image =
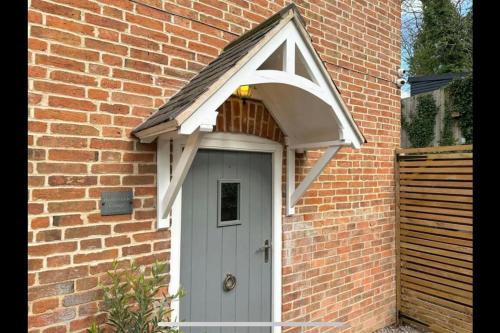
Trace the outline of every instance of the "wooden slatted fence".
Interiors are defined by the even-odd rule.
[[[472,206],[473,195],[472,145],[457,146],[401,149],[396,151],[396,192],[397,196],[396,221],[398,230],[396,239],[397,257],[397,306],[400,319],[434,332],[453,333],[472,332],[472,257],[472,229],[473,225]]]

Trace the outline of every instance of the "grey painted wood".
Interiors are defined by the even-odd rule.
[[[266,240],[272,240],[272,165],[271,154],[209,150],[199,150],[184,183],[182,192],[181,253],[181,267],[180,282],[188,294],[180,300],[180,319],[187,321],[271,321],[271,277],[272,257],[270,252],[268,262],[264,263],[264,252],[260,250]],[[240,225],[217,227],[217,183],[219,179],[240,179]],[[271,328],[200,328],[194,327],[182,329],[187,333],[269,333]],[[222,284],[226,273],[231,273],[237,277],[236,288],[228,292],[223,291]]]

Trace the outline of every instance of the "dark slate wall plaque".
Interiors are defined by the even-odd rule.
[[[101,215],[109,215],[132,214],[132,203],[133,195],[131,191],[126,192],[101,192]]]

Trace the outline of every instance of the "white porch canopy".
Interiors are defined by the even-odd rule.
[[[162,108],[132,132],[143,142],[151,142],[158,137],[158,219],[165,222],[194,158],[204,134],[211,131],[216,124],[217,109],[240,85],[252,85],[252,97],[263,102],[286,136],[287,152],[287,214],[293,214],[295,205],[341,146],[361,147],[366,141],[357,127],[323,63],[314,49],[297,8],[291,4],[255,28],[228,45],[220,57],[210,64]],[[325,152],[299,186],[295,188],[295,150],[326,148]],[[169,171],[170,145],[160,140],[183,137],[184,151],[174,151],[174,167],[171,179]]]

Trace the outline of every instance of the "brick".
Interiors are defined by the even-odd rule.
[[[68,72],[58,71],[52,71],[50,75],[51,80],[59,81],[76,84],[78,85],[97,86],[97,81],[95,77],[84,75],[77,74]]]
[[[45,51],[46,51],[48,47],[48,43],[47,43],[44,41],[37,39],[33,38],[29,38],[28,41],[28,49],[32,50]]]
[[[162,31],[163,31],[163,23],[160,21],[151,19],[144,16],[135,15],[127,12],[126,15],[125,20],[130,23],[134,23],[141,26],[155,30]]]
[[[47,39],[66,44],[77,46],[81,44],[81,40],[80,37],[73,34],[52,29],[36,26],[31,26],[31,37],[37,37],[43,39]]]
[[[101,225],[99,226],[91,226],[83,227],[69,228],[65,230],[65,239],[83,238],[91,236],[104,235],[109,235],[111,231],[111,227],[108,225]]]
[[[64,202],[48,202],[48,210],[50,213],[71,212],[83,212],[95,210],[97,205],[95,201],[68,201]]]
[[[36,229],[45,228],[49,226],[49,218],[47,217],[40,217],[32,219],[31,223],[31,227],[32,229]]]
[[[124,34],[121,34],[121,43],[127,44],[133,46],[141,48],[146,49],[157,51],[161,48],[160,47],[158,43],[142,38]]]
[[[95,127],[86,125],[68,124],[52,124],[51,129],[53,133],[62,134],[74,135],[85,136],[96,136],[100,133],[99,132]]]
[[[98,108],[96,106],[93,102],[86,100],[82,100],[71,98],[56,96],[49,96],[48,102],[49,106],[54,107],[59,107],[72,109],[76,110],[87,111],[94,111]]]
[[[60,242],[52,244],[34,245],[30,245],[28,248],[28,254],[31,256],[46,256],[52,254],[59,253],[72,252],[77,249],[77,242]]]
[[[48,12],[52,14],[68,17],[77,20],[80,18],[81,11],[75,9],[68,6],[64,6],[44,1],[40,0],[31,0],[31,7],[41,10],[43,12]]]
[[[62,95],[77,97],[85,97],[85,92],[84,88],[80,87],[75,87],[71,85],[48,82],[36,81],[34,83],[34,88],[37,90],[49,93],[61,94]]]
[[[76,331],[85,329],[89,327],[94,319],[98,324],[103,324],[105,320],[105,314],[101,314],[94,317],[93,316],[89,316],[85,318],[72,321],[70,324],[70,331]]]
[[[78,291],[82,291],[94,288],[98,285],[98,278],[96,277],[90,277],[86,278],[80,279],[76,281],[76,290]]]
[[[100,106],[100,110],[106,112],[114,114],[128,114],[130,109],[128,105],[124,104],[110,104],[102,103]]]
[[[45,271],[39,273],[39,280],[41,284],[55,283],[69,280],[73,280],[79,278],[84,277],[88,275],[89,270],[88,266],[77,266],[73,267],[55,270]]]
[[[57,29],[65,30],[69,32],[78,34],[79,35],[87,35],[92,36],[94,31],[94,27],[69,20],[60,17],[52,16],[46,16],[46,26],[53,27]],[[80,46],[80,43],[78,43],[77,46]]]
[[[92,139],[91,142],[90,147],[96,149],[111,149],[128,150],[132,150],[133,148],[133,142],[121,140],[96,139]]]
[[[108,260],[112,260],[117,258],[118,256],[118,250],[116,249],[111,249],[103,251],[92,253],[75,255],[74,260],[76,264],[80,263],[84,263],[96,261]]]
[[[122,254],[123,256],[134,255],[145,253],[149,253],[151,250],[151,245],[149,244],[141,244],[141,245],[126,247],[125,246],[122,250]]]
[[[128,174],[132,172],[133,170],[133,165],[129,164],[98,164],[92,166],[92,171],[93,173],[102,174]]]
[[[93,302],[84,304],[78,306],[78,315],[81,317],[92,315],[98,312],[98,303],[96,302]]]
[[[28,328],[39,327],[47,326],[55,323],[68,321],[76,317],[76,312],[74,308],[69,308],[65,309],[59,309],[49,313],[35,316],[28,316]]]
[[[60,295],[69,294],[74,292],[74,281],[68,281],[66,282],[58,283],[46,285],[42,286],[32,287],[28,289],[28,300],[33,300]]]
[[[128,28],[128,24],[125,23],[117,20],[106,17],[95,15],[90,13],[86,13],[85,16],[85,21],[90,24],[104,27],[120,31],[124,31]]]
[[[72,215],[68,215],[56,216],[53,217],[53,223],[52,221],[53,226],[61,226],[61,227],[78,225],[83,224],[83,220],[82,220],[80,215],[76,214]]]
[[[102,290],[91,290],[93,291],[89,291],[77,294],[69,295],[64,297],[63,300],[63,306],[67,307],[82,304],[91,302],[96,300],[102,297],[103,293]]]
[[[127,55],[128,51],[128,48],[124,46],[112,43],[102,41],[94,39],[86,38],[85,41],[85,46],[89,48],[114,54],[123,55]]]
[[[36,237],[36,241],[39,242],[47,242],[60,241],[61,239],[61,230],[43,230],[45,231],[41,231],[37,232]]]
[[[150,230],[152,225],[151,222],[137,222],[135,223],[123,223],[115,225],[113,231],[118,233],[127,232],[141,231],[146,230]]]
[[[54,186],[81,186],[96,185],[97,183],[97,177],[95,176],[49,176],[48,179],[49,185]]]
[[[32,192],[32,196],[33,200],[53,200],[70,199],[74,199],[83,198],[85,195],[85,189],[76,189],[72,188],[68,189],[62,188],[57,189],[34,189]]]
[[[87,122],[87,115],[84,113],[72,112],[64,110],[48,109],[35,109],[35,117],[39,119],[58,120],[68,121],[73,122]]]
[[[42,267],[43,269],[43,259],[28,259],[28,271],[36,271],[41,269]]]
[[[129,94],[119,92],[116,92],[112,93],[112,100],[118,102],[128,104],[146,106],[152,106],[153,102],[152,98],[144,96]]]
[[[50,149],[49,152],[49,159],[55,161],[98,161],[98,151],[84,151],[72,150]]]
[[[55,54],[71,58],[87,61],[99,61],[99,53],[94,51],[84,49],[80,49],[63,45],[57,44],[52,44],[50,47],[50,51]]]
[[[82,174],[87,172],[87,166],[84,164],[79,164],[57,163],[37,163],[37,172],[41,174],[52,174],[56,173],[73,174]]]
[[[63,266],[68,265],[71,263],[71,257],[68,255],[63,255],[59,256],[55,256],[47,258],[47,266],[51,268]]]
[[[123,181],[123,185],[143,185],[150,184],[154,183],[154,177],[152,176],[144,176],[140,175],[142,176],[124,176]]]
[[[87,239],[80,241],[80,249],[83,250],[88,250],[97,249],[102,247],[102,244],[101,239],[97,238],[95,239]]]
[[[65,325],[62,325],[58,326],[53,326],[43,330],[43,333],[66,333],[67,331],[66,327]]]
[[[105,101],[108,99],[109,95],[109,94],[107,91],[99,89],[95,89],[89,88],[88,91],[88,97],[92,99],[95,99]]]
[[[109,247],[118,246],[130,244],[131,241],[129,237],[125,235],[121,236],[107,238],[105,239],[105,243],[106,247]]]
[[[42,136],[37,139],[36,143],[38,146],[49,147],[55,147],[76,148],[84,148],[88,146],[87,139],[83,138],[62,137],[52,136]]]
[[[34,302],[33,301],[32,312],[33,314],[37,314],[46,312],[50,310],[53,310],[57,308],[59,304],[59,299],[57,298],[49,298],[51,299],[46,299]]]

